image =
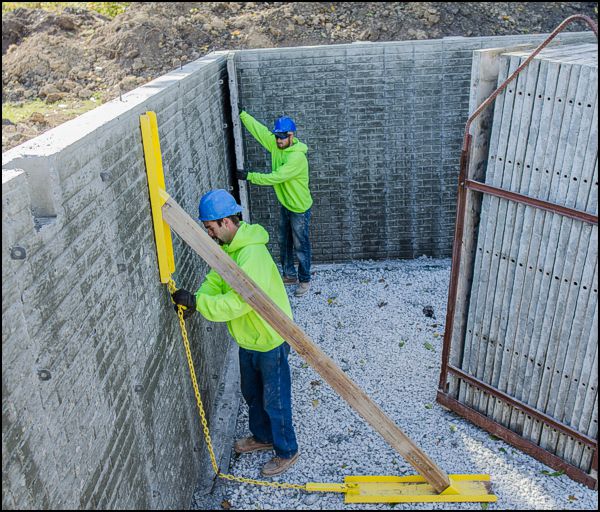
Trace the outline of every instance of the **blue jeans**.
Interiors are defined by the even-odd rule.
[[[285,342],[279,346],[267,352],[260,352],[239,348],[239,356],[242,394],[249,408],[249,428],[253,436],[260,442],[273,443],[276,455],[283,458],[289,458],[297,453],[298,447],[292,421],[291,400],[291,376],[288,361],[290,346]]]
[[[287,277],[296,277],[296,272],[294,258],[294,252],[298,260],[298,278],[300,282],[310,282],[311,250],[309,238],[309,228],[311,213],[311,208],[303,213],[294,213],[281,205],[280,226],[280,250],[283,275]]]

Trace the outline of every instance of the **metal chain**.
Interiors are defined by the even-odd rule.
[[[306,490],[306,485],[273,482],[258,480],[221,473],[217,463],[213,448],[210,434],[194,368],[185,322],[183,315],[184,308],[180,305],[177,310],[178,317],[186,354],[191,379],[203,428],[204,435],[214,472],[220,478],[232,481],[270,487],[292,489]],[[177,289],[174,280],[170,278],[168,284],[169,293],[174,293]]]

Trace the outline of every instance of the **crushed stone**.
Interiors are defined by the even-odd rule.
[[[451,260],[422,257],[415,260],[373,262],[367,261],[316,266],[310,293],[300,298],[293,297],[293,286],[288,289],[296,322],[314,342],[338,364],[440,468],[448,473],[467,474],[489,474],[498,502],[489,504],[487,510],[516,510],[539,509],[564,510],[596,510],[598,493],[564,476],[552,477],[542,472],[554,473],[552,469],[439,405],[435,400],[439,376]],[[311,482],[342,483],[346,475],[412,475],[416,471],[339,397],[317,372],[292,351],[290,355],[294,420],[301,456],[297,464],[273,481],[300,484]],[[343,493],[311,493],[220,481],[212,495],[213,503],[234,509],[337,510],[403,509],[410,510],[482,510],[481,503],[369,504],[344,504]],[[240,456],[232,455],[229,473],[262,481],[260,470],[273,454],[268,451]],[[242,401],[236,427],[236,438],[249,435],[246,404]],[[433,316],[424,315],[424,307],[432,308]]]

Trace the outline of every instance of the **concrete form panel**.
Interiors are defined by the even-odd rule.
[[[597,437],[597,225],[487,194],[483,198],[477,243],[463,345],[452,353],[452,364],[490,387],[516,400],[589,440]],[[580,45],[573,48],[550,48],[546,59],[544,51],[497,97],[485,182],[493,186],[597,216],[597,48]],[[498,397],[462,381],[449,388],[461,402],[547,451],[557,455],[582,472],[595,475],[593,441],[583,442],[555,424],[544,421]],[[499,83],[523,62],[527,52],[513,52],[500,59]]]

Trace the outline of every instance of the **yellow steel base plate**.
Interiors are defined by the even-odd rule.
[[[465,475],[455,475],[449,475],[451,486],[441,494],[436,493],[423,477],[417,475],[401,477],[395,476],[349,476],[344,479],[347,489],[345,496],[345,503],[393,503],[442,502],[497,502],[497,497],[490,493],[490,476],[485,474]]]

